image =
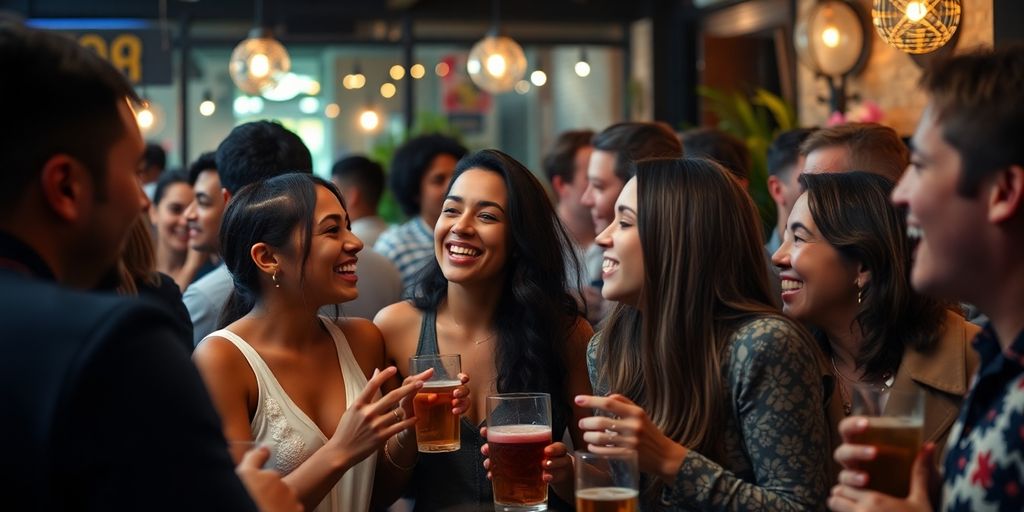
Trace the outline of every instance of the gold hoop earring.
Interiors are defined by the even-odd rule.
[[[275,288],[280,288],[280,284],[278,281],[277,276],[278,272],[276,269],[272,275],[272,280],[274,284]]]

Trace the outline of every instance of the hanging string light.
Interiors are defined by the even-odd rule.
[[[958,28],[961,16],[961,0],[873,0],[872,20],[879,35],[886,43],[906,53],[915,54],[930,53],[940,48],[950,41]]]
[[[499,17],[500,7],[499,0],[492,0],[492,13],[493,17],[491,29],[486,36],[475,44],[470,51],[467,62],[467,70],[472,81],[483,90],[493,93],[500,93],[509,91],[522,79],[526,72],[527,62],[522,47],[515,41],[508,37],[500,35],[499,26]]]
[[[578,60],[574,66],[574,70],[577,75],[582,78],[589,76],[591,69],[585,48],[581,47]]]
[[[230,75],[237,87],[247,94],[256,95],[274,87],[289,72],[291,64],[290,58],[283,45],[274,38],[271,31],[263,27],[263,0],[256,0],[255,9],[255,27],[246,39],[240,42],[234,49],[231,55],[229,66]]]

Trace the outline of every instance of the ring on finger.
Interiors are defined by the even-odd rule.
[[[396,422],[398,422],[402,421],[402,417],[398,409],[393,409],[392,412],[396,418]]]

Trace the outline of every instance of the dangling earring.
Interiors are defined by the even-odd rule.
[[[272,275],[272,280],[274,284],[275,288],[280,288],[280,284],[278,281],[277,276],[278,272],[276,269]]]
[[[861,304],[863,299],[864,288],[859,288],[858,291],[857,296],[857,300],[858,304]]]

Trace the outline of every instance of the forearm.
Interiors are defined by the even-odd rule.
[[[418,454],[414,432],[410,429],[390,438],[386,444],[386,453],[384,447],[379,451],[376,469],[371,504],[371,509],[382,509],[393,503],[402,496],[411,478],[412,473],[418,458]]]
[[[784,512],[813,511],[822,510],[823,500],[819,499],[817,489],[813,489],[813,477],[809,483],[787,482],[774,482],[770,485],[747,481],[717,463],[698,453],[691,450],[687,454],[678,471],[664,489],[662,500],[667,504],[680,509],[739,512],[759,510]],[[785,464],[787,461],[763,461],[771,466]]]

